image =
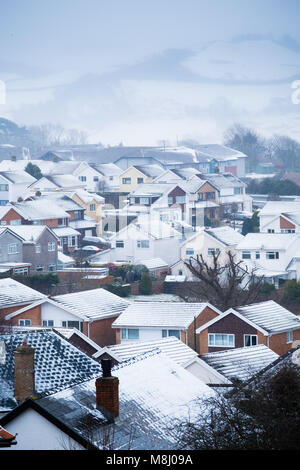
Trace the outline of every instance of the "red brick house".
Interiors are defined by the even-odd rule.
[[[201,354],[211,353],[217,351],[248,346],[253,346],[259,344],[263,344],[267,346],[279,355],[283,354],[291,348],[293,341],[300,340],[300,318],[273,301],[268,301],[227,310],[223,314],[196,329],[197,341],[197,348]]]

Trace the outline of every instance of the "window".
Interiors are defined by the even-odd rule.
[[[164,338],[168,336],[174,336],[179,339],[180,339],[180,330],[162,330],[162,337]]]
[[[116,248],[124,248],[124,241],[122,240],[116,240]]]
[[[60,219],[62,218],[58,219],[58,226],[61,226],[66,225],[66,219]]]
[[[220,249],[218,248],[208,248],[207,255],[209,256],[218,255],[220,251]]]
[[[275,230],[273,229],[268,229],[268,233],[275,233]]]
[[[234,334],[209,334],[209,346],[218,347],[234,347]]]
[[[285,233],[295,233],[295,229],[283,229],[282,228],[281,233],[287,234]]]
[[[124,339],[139,339],[139,329],[130,329],[122,328],[121,331],[121,338]]]
[[[28,269],[27,267],[25,268],[15,268],[13,272],[15,273],[13,274],[26,275],[28,274]]]
[[[46,327],[53,327],[54,325],[54,321],[52,320],[43,320],[43,326]]]
[[[48,271],[52,272],[56,271],[56,265],[55,264],[51,264],[49,265],[48,266]]]
[[[113,181],[113,176],[109,176],[109,180],[112,181]]]
[[[293,330],[289,330],[288,332],[287,330],[286,337],[286,342],[288,343],[292,343],[293,341]]]
[[[137,247],[140,248],[149,248],[149,240],[137,240]]]
[[[77,236],[69,236],[68,239],[68,247],[73,247],[77,246]]]
[[[130,197],[130,204],[135,204],[135,198],[134,197]]]
[[[141,184],[145,181],[144,180],[143,178],[137,178],[137,184]]]
[[[98,182],[99,181],[99,177],[98,176],[94,176],[93,179],[94,182]]]
[[[275,259],[279,259],[279,252],[266,252],[266,259],[274,260]]]
[[[42,225],[42,221],[40,220],[34,220],[33,223],[33,225]]]
[[[149,198],[147,197],[141,197],[140,200],[140,204],[145,204],[145,205],[149,204]]]
[[[83,330],[82,322],[76,321],[62,321],[62,327],[69,328],[75,328],[81,331]]]
[[[49,253],[51,251],[55,251],[56,247],[56,243],[54,242],[48,242],[48,249]]]
[[[90,204],[90,211],[94,212],[95,210],[96,212],[96,204]]]
[[[37,265],[36,267],[36,271],[44,271],[44,266],[42,265]]]
[[[130,177],[128,178],[122,178],[122,184],[131,184],[131,178]]]
[[[10,221],[10,225],[14,226],[17,225],[21,225],[21,219],[15,219]]]
[[[1,226],[5,226],[7,222],[4,220],[1,221]]]
[[[20,319],[18,322],[19,326],[31,326],[31,320],[27,319]]]
[[[16,244],[9,244],[8,247],[8,254],[14,254],[18,253],[18,245]]]
[[[235,187],[234,190],[234,194],[242,194],[242,188],[240,187]]]
[[[257,345],[257,335],[246,335],[248,334],[244,335],[244,346],[252,346]]]
[[[185,203],[185,196],[176,196],[176,203],[180,204],[181,203]]]
[[[206,199],[215,199],[215,192],[206,192],[205,195],[206,195]]]
[[[0,191],[8,191],[9,189],[8,185],[6,184],[0,184]]]
[[[41,253],[41,245],[40,244],[36,244],[35,248],[35,252],[37,253]]]
[[[187,248],[186,251],[186,255],[194,255],[194,249],[192,248]]]
[[[85,182],[86,182],[86,176],[80,176],[78,177],[80,181]]]
[[[256,252],[255,257],[256,259],[260,259],[260,252]]]
[[[6,206],[4,205],[8,204],[9,201],[7,200],[0,200],[0,206]]]
[[[173,197],[168,197],[168,204],[173,204]]]
[[[251,259],[251,255],[250,251],[243,251],[242,254],[242,259]]]
[[[81,211],[77,210],[79,211],[75,210],[74,213],[74,219],[77,220],[81,220],[82,216],[81,215]]]

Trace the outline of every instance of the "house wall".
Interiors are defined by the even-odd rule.
[[[196,325],[194,325],[194,321],[188,328],[187,333],[187,343],[190,348],[194,349],[195,347],[195,333],[194,335],[195,330],[211,320],[219,316],[219,314],[207,306],[204,309],[201,313],[201,314],[197,316],[196,321]],[[197,349],[197,351],[200,355],[200,349]],[[197,347],[197,340],[196,342],[196,349]]]
[[[2,225],[10,225],[12,220],[16,220],[21,221],[21,224],[23,224],[25,220],[13,209],[11,208],[1,219]],[[1,199],[1,195],[0,197]]]
[[[217,375],[213,369],[209,367],[206,367],[205,364],[202,364],[203,361],[198,361],[196,360],[189,365],[184,368],[191,373],[199,379],[206,384],[223,384],[228,383],[228,380],[224,377]]]
[[[83,207],[85,208],[85,214],[88,216],[94,218],[97,223],[96,232],[98,237],[102,235],[103,226],[102,228],[102,204],[97,202],[93,200],[88,203],[86,203],[80,199],[80,198],[76,193],[72,195],[72,199]],[[96,208],[96,210],[91,212],[90,208],[91,204],[95,204]]]
[[[79,450],[85,450],[84,447],[72,439],[48,420],[32,409],[28,409],[5,425],[5,429],[9,432],[15,435],[17,432],[17,444],[11,447],[7,448],[7,450],[70,450],[74,449]]]
[[[152,177],[149,177],[142,173],[142,172],[135,168],[129,168],[121,174],[120,173],[119,180],[120,192],[130,192],[134,190],[138,186],[138,182],[137,179],[139,178],[143,178],[143,183],[152,183],[153,179]],[[131,183],[129,184],[125,184],[122,182],[124,178],[131,178]]]
[[[286,340],[286,332],[284,332],[279,334],[270,336],[269,341],[269,348],[273,350],[275,352],[280,355],[284,354],[291,349],[292,343],[287,343]],[[293,331],[293,341],[300,340],[300,329],[298,330]]]
[[[9,186],[10,186],[7,180],[1,176],[0,177],[0,184],[3,185],[7,185],[7,190],[0,191],[0,201],[2,201],[1,205],[5,205],[6,201],[11,201],[10,196],[10,190]]]
[[[300,227],[290,222],[278,214],[278,216],[273,215],[271,216],[265,215],[259,216],[260,224],[260,232],[264,233],[268,233],[268,229],[271,229],[275,231],[275,233],[281,233],[281,229],[290,229],[295,230],[295,233],[300,233]]]
[[[38,305],[22,313],[21,314],[14,317],[10,320],[10,324],[13,326],[18,326],[19,324],[19,320],[24,319],[32,320],[31,321],[31,326],[40,326],[42,325],[41,316],[41,305]]]
[[[29,303],[23,303],[25,304],[10,306],[12,307],[1,308],[0,311],[0,319],[4,319],[5,316],[16,311],[25,307],[29,305]]]
[[[76,169],[73,173],[73,175],[79,178],[80,176],[86,177],[86,181],[84,183],[86,184],[85,189],[89,191],[95,192],[97,191],[99,186],[99,182],[103,180],[103,176],[97,171],[91,167],[89,166],[87,162],[81,162],[81,163]],[[97,181],[94,181],[94,177],[98,178]]]
[[[21,240],[17,237],[10,233],[6,232],[7,233],[3,233],[0,237],[0,261],[1,263],[12,262],[22,262],[24,261],[23,256],[23,245]],[[8,251],[8,245],[11,244],[16,244],[18,252],[13,254],[9,254]]]
[[[110,318],[92,321],[89,325],[89,330],[88,327],[88,323],[86,322],[83,323],[83,333],[87,336],[93,341],[97,344],[102,347],[110,345],[116,344],[116,334],[115,330],[111,327],[112,323],[116,320],[117,316]]]
[[[32,264],[31,269],[32,273],[36,272],[37,266],[44,266],[43,272],[49,272],[49,266],[54,265],[56,271],[57,263],[57,239],[51,231],[45,229],[35,244],[31,244],[25,243],[23,250],[23,261],[27,262]],[[48,251],[48,242],[52,242],[55,243],[55,251]],[[36,244],[40,244],[41,253],[36,253]]]

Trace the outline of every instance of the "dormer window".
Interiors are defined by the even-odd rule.
[[[266,259],[272,260],[277,259],[279,259],[279,252],[271,251],[270,252],[266,252]]]

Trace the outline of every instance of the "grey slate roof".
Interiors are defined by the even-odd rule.
[[[137,356],[148,351],[150,351],[156,348],[177,363],[182,365],[197,356],[199,354],[175,337],[169,337],[158,340],[147,341],[145,342],[141,341],[129,343],[125,342],[120,344],[109,346],[108,349],[123,361]],[[101,349],[96,355],[101,355]]]
[[[167,302],[132,302],[126,309],[114,322],[112,326],[117,328],[122,327],[153,327],[186,329],[193,321],[195,316],[198,316],[207,305],[206,303]]]
[[[201,359],[220,373],[230,380],[233,378],[237,378],[241,380],[245,380],[251,377],[258,372],[263,369],[277,359],[279,355],[261,343],[260,345],[225,350],[201,355]]]
[[[99,288],[90,290],[67,294],[52,297],[53,300],[59,304],[68,308],[72,312],[78,316],[92,320],[107,318],[120,315],[130,303],[130,302],[102,288]]]
[[[300,317],[295,315],[274,301],[268,301],[252,304],[241,307],[236,307],[235,310],[249,320],[262,328],[272,334],[294,329],[300,329]]]
[[[102,371],[101,366],[67,341],[50,330],[40,330],[23,331],[0,335],[0,341],[5,342],[5,360],[0,362],[0,408],[14,408],[17,404],[14,395],[14,350],[25,342],[35,349],[35,387],[38,394],[48,393],[58,391],[82,381],[101,375]]]
[[[189,372],[157,350],[153,350],[134,359],[124,362],[113,368],[112,375],[119,377],[119,389],[120,411],[119,416],[113,424],[108,424],[103,429],[103,414],[96,409],[95,386],[95,380],[93,379],[39,400],[40,404],[79,433],[87,433],[82,423],[86,415],[92,423],[93,441],[102,449],[104,437],[109,435],[113,438],[112,448],[116,450],[155,449],[174,449],[174,440],[171,430],[176,420],[186,419],[190,416],[193,420],[199,411],[199,406],[194,404],[197,398],[212,396],[215,392]]]
[[[0,308],[3,308],[15,305],[23,305],[27,303],[31,303],[41,299],[46,298],[46,296],[35,290],[17,281],[10,278],[5,278],[0,280]]]

